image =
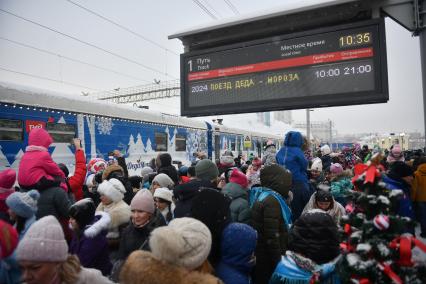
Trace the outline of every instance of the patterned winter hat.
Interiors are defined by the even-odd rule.
[[[98,173],[100,171],[104,170],[107,166],[107,164],[105,160],[101,158],[94,158],[90,160],[87,166],[88,171],[94,174]]]
[[[231,167],[235,165],[235,162],[233,156],[228,155],[224,155],[220,157],[220,163],[225,166]]]
[[[26,261],[49,262],[64,262],[68,256],[68,246],[64,236],[63,229],[55,217],[51,215],[49,215],[38,220],[30,227],[24,237],[20,242],[16,251],[18,261],[24,260]]]
[[[7,197],[6,202],[7,206],[17,215],[24,218],[30,218],[36,213],[37,209],[37,202],[40,196],[39,192],[36,190],[31,190],[27,192],[15,192]]]

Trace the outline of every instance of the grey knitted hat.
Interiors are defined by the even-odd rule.
[[[31,190],[27,192],[15,192],[8,196],[6,200],[7,206],[16,214],[21,217],[28,218],[32,217],[36,213],[37,209],[37,203],[40,196],[39,192],[36,190]]]
[[[219,172],[217,167],[215,163],[208,159],[205,159],[201,160],[196,164],[195,169],[196,177],[202,180],[206,180],[211,181],[218,177],[219,176]]]
[[[54,216],[50,215],[38,220],[30,227],[24,237],[19,243],[16,251],[18,260],[44,262],[64,262],[68,256],[68,246],[64,236],[63,230],[60,224]]]

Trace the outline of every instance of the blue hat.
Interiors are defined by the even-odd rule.
[[[7,206],[17,215],[26,218],[30,218],[36,213],[37,209],[37,202],[40,196],[39,192],[36,190],[31,190],[27,192],[15,192],[7,197],[6,202]]]
[[[187,166],[184,166],[180,167],[178,171],[181,176],[183,175],[183,176],[187,175],[188,169],[188,167]]]

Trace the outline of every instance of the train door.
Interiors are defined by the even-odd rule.
[[[210,123],[206,122],[205,122],[207,126],[207,148],[208,158],[211,160],[214,158],[212,157],[214,149],[213,144],[213,134],[212,125]]]
[[[219,134],[215,134],[214,137],[214,147],[215,157],[214,155],[215,160],[214,163],[215,161],[220,159],[220,149],[221,151],[220,142],[220,136]]]
[[[257,156],[260,157],[261,157],[262,151],[262,140],[260,139],[258,140],[257,140],[256,144],[257,152]]]

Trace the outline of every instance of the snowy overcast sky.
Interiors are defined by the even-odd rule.
[[[129,87],[150,83],[158,79],[162,81],[178,79],[180,74],[179,55],[184,50],[179,40],[168,40],[167,35],[199,25],[213,23],[215,20],[196,5],[197,1],[185,0],[176,1],[168,0],[148,1],[144,0],[124,1],[96,0],[40,0],[36,1],[14,0],[0,0],[0,39],[0,81],[30,86],[67,93],[71,96],[80,96],[82,91],[89,92]],[[397,132],[424,131],[423,108],[419,43],[418,38],[412,37],[410,32],[388,19],[386,23],[386,30],[390,99],[388,103],[382,104],[315,109],[311,114],[311,120],[318,121],[331,119],[339,133],[380,132]],[[198,0],[205,5],[218,20],[236,16],[226,2],[231,2],[241,15],[281,7],[284,2],[288,4],[297,0],[232,0],[228,1]],[[180,110],[178,97],[147,103],[151,109],[178,114]],[[138,35],[127,32],[81,8],[78,4],[137,33]],[[300,121],[305,120],[305,110],[293,111],[293,119]],[[58,34],[39,25],[58,31],[69,36]],[[75,60],[93,65],[75,62]],[[224,115],[225,120],[232,119]],[[27,75],[42,77],[36,78]]]

